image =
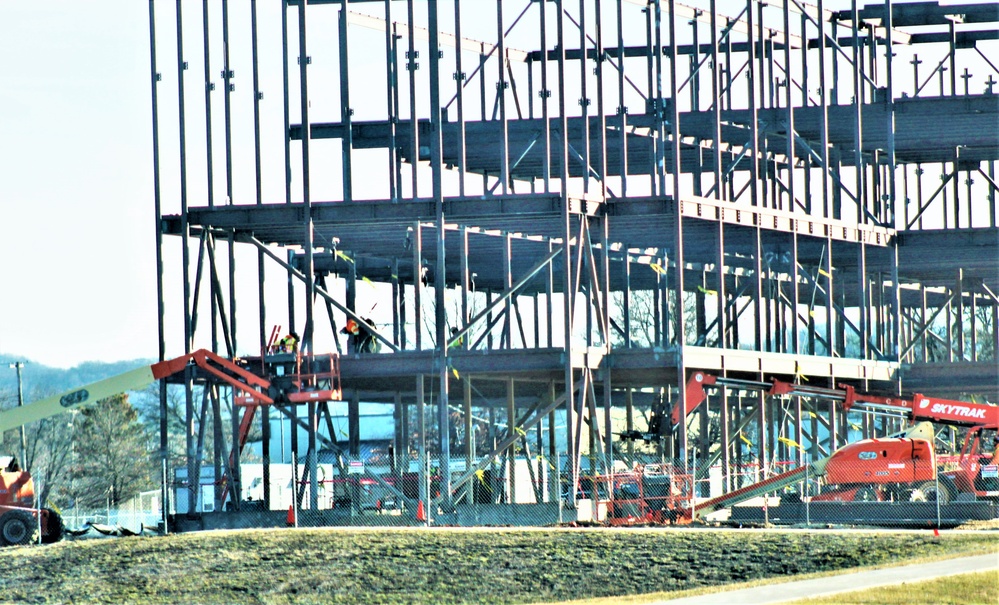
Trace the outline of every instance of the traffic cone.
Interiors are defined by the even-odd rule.
[[[295,520],[294,515],[293,505],[290,505],[288,511],[286,521],[286,525],[290,526],[294,525]]]
[[[423,501],[419,499],[416,512],[416,520],[422,522],[426,522],[426,517]]]
[[[933,533],[934,533],[934,537],[939,537],[940,535],[939,529],[938,528],[934,528]]]

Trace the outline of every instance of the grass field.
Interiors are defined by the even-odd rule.
[[[984,572],[951,576],[922,582],[910,583],[814,599],[796,601],[786,605],[993,605],[999,601],[999,572]]]
[[[207,604],[448,603],[529,603],[676,591],[758,579],[890,563],[909,558],[996,552],[996,536],[991,532],[935,536],[928,533],[869,533],[683,530],[360,530],[298,529],[192,533],[158,537],[69,542],[46,546],[0,549],[0,603],[203,603]]]

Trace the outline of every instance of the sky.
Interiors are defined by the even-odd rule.
[[[12,354],[31,361],[65,368],[87,360],[122,360],[157,356],[151,127],[147,3],[129,0],[15,2],[0,1],[0,259],[0,353]]]
[[[108,361],[155,358],[158,352],[155,257],[153,162],[148,3],[137,0],[0,0],[0,353],[55,367],[70,367],[89,360]],[[159,2],[158,70],[164,74],[160,89],[165,214],[177,211],[176,104],[175,46],[169,35],[174,2]],[[234,109],[236,203],[252,203],[252,148],[245,140],[253,126],[247,111]],[[336,148],[315,146],[313,160],[332,169],[313,172],[313,199],[335,199],[339,191],[339,160],[329,152]],[[322,85],[335,86],[336,73],[309,82],[314,101],[310,110],[313,121],[338,120],[337,93],[327,94]],[[179,353],[179,279],[174,258],[166,276],[169,338],[168,356]],[[200,40],[186,39],[184,56],[192,63],[187,77],[188,99],[202,102]],[[282,158],[270,155],[263,185],[265,201],[284,201]],[[250,88],[248,54],[233,54],[237,93],[246,96]],[[354,98],[355,120],[384,116],[383,91],[370,103]],[[322,48],[313,35],[309,43],[315,70],[330,70],[336,49]],[[262,36],[261,64],[274,70],[273,57],[280,58],[280,39]],[[309,29],[336,31],[335,10],[315,11]],[[233,30],[248,32],[248,2],[232,2]],[[280,83],[265,82],[264,111],[274,112],[281,105]],[[384,185],[355,177],[356,195],[385,198]],[[351,30],[353,43],[368,37],[373,49],[383,49],[383,33],[361,28]],[[192,110],[189,125],[191,148],[204,150],[203,127]],[[381,65],[384,56],[351,54],[352,77],[364,72],[367,61]],[[185,19],[197,34],[201,2],[185,2]],[[190,191],[204,191],[204,168],[193,164]],[[279,15],[276,3],[261,3],[262,18],[273,24]],[[221,136],[221,91],[215,91],[215,136]],[[216,178],[216,203],[225,203],[224,178]],[[240,312],[255,318],[255,302],[240,302]],[[178,238],[168,238],[166,254],[179,255]],[[279,138],[263,141],[269,155],[282,146]],[[528,39],[511,37],[513,48],[534,48]],[[233,47],[246,48],[245,34],[234,33]],[[396,3],[396,19],[405,20],[404,3]],[[217,48],[210,69],[218,82]],[[256,284],[242,284],[253,293],[245,299],[255,299]],[[240,337],[249,344],[256,337],[248,333]],[[300,186],[293,176],[295,196],[300,195]],[[246,330],[254,330],[252,320],[243,322]],[[202,193],[191,204],[204,205]]]

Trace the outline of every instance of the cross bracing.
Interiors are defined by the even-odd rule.
[[[997,258],[995,162],[999,157],[994,55],[998,16],[992,5],[772,3],[581,0],[468,2],[348,1],[243,6],[150,3],[151,65],[157,171],[180,176],[177,196],[157,194],[158,234],[179,236],[183,252],[178,260],[185,285],[183,347],[218,333],[233,355],[262,346],[273,323],[297,328],[308,351],[342,351],[344,392],[358,400],[394,403],[398,423],[417,427],[414,442],[400,426],[397,447],[446,463],[451,455],[472,458],[468,445],[444,441],[427,450],[424,429],[450,436],[448,409],[505,408],[512,422],[541,399],[561,413],[570,477],[578,477],[581,451],[614,452],[611,409],[647,405],[653,391],[683,401],[685,378],[695,369],[760,380],[771,374],[830,386],[841,381],[888,393],[922,386],[942,362],[952,379],[945,388],[999,398],[995,381]],[[702,425],[681,423],[662,447],[682,461],[694,450],[744,453],[732,429],[752,421],[760,433],[778,433],[761,394],[718,395],[738,411],[724,421],[725,444],[711,443]],[[346,321],[368,315],[374,297],[382,354],[355,354],[339,334]],[[803,428],[798,404],[790,421],[825,450],[848,432],[831,430],[832,443]],[[236,304],[242,282],[254,283],[256,305]],[[163,347],[177,346],[175,336],[161,332]]]

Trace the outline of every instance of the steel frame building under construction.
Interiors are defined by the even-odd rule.
[[[295,445],[315,486],[318,449],[333,448],[342,463],[358,455],[359,402],[395,404],[394,470],[414,455],[421,463],[420,500],[444,512],[463,507],[477,474],[511,455],[556,459],[567,483],[635,460],[637,444],[618,441],[616,433],[645,430],[648,410],[684,401],[693,370],[750,382],[774,378],[822,388],[848,384],[867,392],[999,396],[999,245],[996,162],[999,158],[998,9],[996,3],[698,0],[691,6],[672,0],[326,0],[231,3],[150,1],[151,74],[160,301],[160,355],[209,345],[230,358],[264,349],[276,323],[298,330],[303,352],[336,352],[351,423],[346,444],[324,428],[325,403],[262,409],[263,459],[268,467],[270,417],[285,414],[308,429],[307,444]],[[833,401],[721,386],[691,416],[661,435],[661,454],[688,468],[720,467],[723,490],[734,486],[738,467],[825,454],[853,438],[887,434],[902,425],[899,418],[846,414]],[[188,477],[210,458],[239,485],[239,448],[224,443],[216,388],[197,401],[186,375]],[[340,329],[374,315],[379,354],[349,351]],[[497,497],[511,504],[516,465],[510,466]],[[204,452],[204,426],[216,426],[215,453]],[[429,459],[441,480],[440,490],[428,489]],[[164,416],[161,439],[164,456],[171,436]],[[538,500],[558,500],[555,481]],[[166,298],[179,279],[183,301]],[[183,342],[167,328],[183,325]]]

